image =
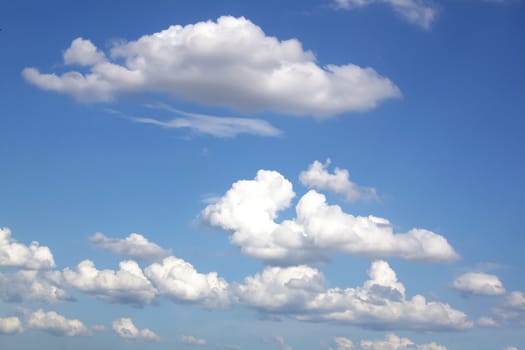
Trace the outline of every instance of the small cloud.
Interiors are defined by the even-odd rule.
[[[207,344],[207,341],[204,339],[200,339],[193,336],[184,335],[179,337],[179,341],[184,344],[192,345],[196,345],[203,346]]]
[[[23,331],[22,323],[18,317],[9,317],[5,318],[0,318],[0,334],[9,334],[22,333]]]
[[[349,172],[345,169],[335,168],[334,173],[330,173],[326,170],[331,163],[331,159],[327,159],[324,164],[316,160],[309,167],[306,171],[302,171],[299,176],[300,182],[305,186],[309,188],[314,188],[320,190],[329,190],[341,195],[343,195],[346,201],[351,202],[363,199],[377,199],[376,189],[372,188],[359,186],[351,181]]]
[[[336,8],[350,10],[367,6],[374,4],[380,3],[389,5],[393,10],[405,20],[424,29],[429,29],[432,25],[438,15],[438,11],[435,5],[431,1],[425,0],[335,0],[334,4]]]
[[[501,295],[505,293],[505,289],[502,283],[497,276],[492,274],[471,272],[472,273],[466,273],[456,278],[453,282],[451,286],[452,288],[465,294],[466,295],[474,294],[477,295]]]
[[[171,255],[171,251],[162,248],[158,245],[150,241],[142,235],[134,232],[124,239],[112,238],[107,237],[101,233],[96,233],[95,235],[91,236],[89,240],[95,247],[108,250],[117,255],[126,256],[131,258],[145,261],[158,260]]]
[[[121,318],[112,322],[112,327],[114,332],[120,337],[130,340],[158,341],[161,339],[158,336],[148,328],[141,329],[137,329],[130,318]]]
[[[34,241],[28,246],[17,242],[16,240],[12,238],[10,229],[6,228],[0,228],[0,267],[12,267],[28,269],[46,269],[55,267],[55,262],[52,254],[49,248],[44,246],[40,246],[38,242]]]
[[[63,316],[53,311],[45,312],[41,309],[31,314],[27,323],[28,327],[46,332],[56,336],[86,336],[92,334],[90,330],[80,321],[76,319],[67,319]]]

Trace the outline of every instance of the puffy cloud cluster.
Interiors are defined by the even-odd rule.
[[[490,295],[501,295],[505,293],[505,289],[502,283],[497,276],[491,274],[483,273],[476,273],[472,272],[470,273],[466,273],[458,277],[454,280],[451,287],[465,294]]]
[[[386,335],[385,340],[361,340],[359,345],[353,343],[351,340],[344,337],[337,337],[334,339],[335,347],[329,350],[447,350],[446,347],[439,345],[434,342],[420,345],[416,344],[411,340],[407,338],[403,338],[391,333]]]
[[[381,3],[387,4],[398,14],[408,22],[419,26],[425,29],[429,29],[436,18],[438,13],[436,8],[431,1],[425,0],[335,0],[336,7],[346,9],[351,9],[364,7],[372,4]]]
[[[517,291],[513,291],[506,296],[505,301],[505,306],[519,311],[525,311],[525,295],[523,292]]]
[[[8,334],[21,333],[23,330],[22,324],[19,318],[17,317],[13,317],[1,318],[0,316],[0,334]]]
[[[112,322],[112,327],[114,332],[120,337],[130,340],[158,341],[160,339],[154,332],[147,328],[139,329],[135,326],[130,318],[121,318]]]
[[[81,336],[90,335],[91,331],[80,321],[76,319],[67,319],[63,316],[53,311],[45,312],[41,309],[32,313],[27,321],[27,325],[31,328],[36,329],[58,336]]]
[[[207,341],[204,339],[197,338],[193,336],[184,335],[179,337],[180,342],[186,344],[193,345],[197,345],[202,346],[207,344]]]
[[[325,196],[312,189],[297,202],[295,219],[276,222],[278,212],[288,208],[295,194],[289,181],[276,171],[259,170],[254,180],[242,180],[234,183],[227,193],[216,202],[207,206],[201,213],[201,218],[210,225],[232,232],[230,241],[241,247],[242,253],[276,264],[284,264],[299,263],[323,259],[329,252],[335,251],[375,258],[397,257],[405,259],[432,262],[443,262],[457,259],[458,255],[444,237],[424,229],[414,229],[402,234],[394,233],[392,226],[388,220],[374,216],[362,217],[345,213],[340,206],[327,204]]]
[[[61,277],[59,272],[55,271],[47,271],[45,272],[33,270],[21,270],[12,274],[0,273],[0,299],[6,302],[16,302],[33,301],[49,303],[56,303],[69,301],[73,300],[61,286]]]
[[[112,270],[98,270],[92,261],[88,260],[83,260],[75,269],[65,268],[62,273],[63,280],[66,285],[111,303],[118,303],[129,304],[138,306],[152,302],[157,293],[155,288],[144,274],[142,270],[136,262],[131,260],[120,262],[118,271]]]
[[[324,288],[324,278],[321,272],[306,265],[290,267],[266,267],[263,272],[246,278],[243,283],[235,286],[234,294],[238,303],[255,308],[266,313],[287,315],[299,320],[312,321],[324,321],[345,323],[370,328],[391,329],[431,330],[440,331],[469,329],[474,325],[463,312],[454,309],[446,303],[427,301],[422,295],[416,295],[410,299],[406,298],[404,285],[398,281],[395,273],[385,261],[374,261],[369,270],[369,279],[361,287],[341,289],[341,288]]]
[[[229,284],[215,272],[204,274],[197,272],[191,264],[181,259],[172,256],[166,258],[160,263],[156,263],[149,266],[145,269],[145,274],[153,283],[161,294],[165,295],[177,302],[197,303],[209,308],[225,307],[229,304]]]
[[[0,228],[0,267],[12,267],[28,269],[45,269],[55,267],[55,262],[53,256],[49,248],[44,246],[39,246],[38,242],[34,241],[28,246],[19,243],[11,237],[11,231],[7,228]]]
[[[170,255],[171,252],[162,248],[158,245],[150,241],[142,235],[134,232],[124,239],[110,238],[101,233],[97,233],[90,238],[90,242],[96,247],[99,248],[106,249],[117,255],[126,256],[134,259],[143,260],[158,260]]]
[[[388,79],[380,75],[372,68],[365,68],[352,64],[319,66],[311,52],[303,49],[297,39],[281,40],[266,35],[262,29],[247,19],[225,16],[213,21],[200,22],[184,26],[174,25],[160,32],[143,36],[135,41],[115,43],[107,57],[88,40],[76,38],[64,54],[64,63],[68,65],[75,64],[87,68],[90,72],[70,71],[60,75],[40,73],[36,68],[25,68],[22,73],[26,80],[40,88],[70,95],[85,101],[107,101],[122,93],[147,92],[161,92],[180,98],[211,105],[225,106],[239,110],[257,111],[268,110],[280,113],[324,117],[347,112],[369,110],[383,100],[400,96],[399,89]]]
[[[316,160],[311,164],[307,170],[300,173],[299,178],[302,184],[310,188],[314,188],[320,190],[329,190],[341,195],[349,202],[356,201],[362,199],[372,199],[377,198],[376,192],[374,188],[367,188],[361,187],[351,181],[350,181],[348,169],[341,169],[336,167],[333,174],[330,174],[327,169],[331,162],[329,158],[324,164]]]

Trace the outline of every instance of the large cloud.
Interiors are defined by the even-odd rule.
[[[9,317],[5,318],[0,318],[0,335],[3,334],[8,334],[21,333],[23,330],[22,324],[19,318],[17,317]]]
[[[120,337],[130,340],[158,341],[160,339],[154,332],[147,328],[139,329],[135,326],[130,318],[121,318],[112,322],[112,327],[115,333]]]
[[[21,270],[11,274],[6,274],[0,273],[0,299],[6,302],[20,302],[33,301],[49,303],[56,303],[69,301],[73,300],[61,286],[61,279],[60,272],[56,271]]]
[[[40,73],[36,68],[25,68],[22,73],[26,80],[43,89],[67,94],[84,101],[108,101],[121,93],[144,92],[163,92],[177,97],[210,105],[226,106],[239,110],[255,111],[266,110],[297,115],[329,116],[345,112],[360,111],[371,109],[384,99],[401,96],[399,90],[389,79],[383,77],[371,68],[363,68],[352,64],[319,66],[311,52],[303,50],[300,42],[295,39],[281,41],[274,37],[267,36],[262,29],[247,19],[224,16],[215,21],[200,22],[184,26],[176,25],[157,33],[146,35],[135,41],[114,44],[108,58],[88,40],[77,38],[66,51],[64,57],[65,64],[75,64],[88,67],[90,72],[70,71],[61,75]]]
[[[145,276],[141,269],[136,262],[131,260],[120,262],[118,271],[112,270],[98,270],[92,261],[88,260],[84,260],[74,269],[67,268],[63,270],[62,276],[64,284],[108,302],[113,303],[129,304],[137,306],[151,303],[157,294],[157,291],[151,283]]]
[[[458,277],[454,280],[451,287],[465,294],[492,295],[501,295],[505,293],[505,289],[502,283],[497,276],[491,274],[483,273],[478,273],[473,272],[469,273],[466,273]]]
[[[403,338],[391,333],[386,335],[384,340],[361,340],[359,345],[353,343],[351,340],[344,337],[337,337],[334,339],[335,347],[329,350],[447,350],[447,347],[439,345],[434,342],[420,345],[416,344],[411,340],[407,338]]]
[[[42,310],[38,310],[30,315],[27,324],[30,328],[36,329],[58,336],[83,336],[90,335],[91,331],[80,321],[76,319],[67,319],[63,316],[53,311],[45,312]]]
[[[362,199],[372,199],[377,198],[376,192],[374,188],[368,188],[359,186],[351,181],[350,181],[348,169],[341,169],[336,167],[333,174],[329,173],[327,169],[331,162],[329,158],[324,164],[316,160],[311,164],[307,170],[300,173],[299,178],[302,184],[310,188],[314,188],[320,190],[330,190],[336,193],[343,195],[346,200],[350,202]]]
[[[171,251],[162,248],[158,245],[150,241],[142,235],[134,232],[124,239],[112,238],[107,237],[101,233],[97,233],[90,237],[90,241],[95,247],[109,250],[115,254],[129,257],[134,259],[143,260],[158,260],[170,255]]]
[[[44,269],[54,267],[55,263],[53,256],[49,248],[44,246],[39,246],[38,242],[34,241],[28,246],[19,243],[11,237],[11,231],[7,228],[0,228],[0,267],[13,267],[29,269]]]
[[[333,0],[338,8],[349,9],[359,8],[378,3],[388,4],[393,10],[407,21],[428,30],[437,16],[438,12],[432,1],[426,0]]]
[[[341,289],[341,288],[324,288],[324,276],[316,269],[304,265],[291,267],[266,267],[263,272],[246,278],[242,284],[235,285],[233,291],[238,303],[254,308],[264,313],[290,316],[298,320],[336,322],[377,329],[400,329],[445,331],[470,329],[473,324],[463,312],[454,309],[447,304],[433,301],[427,302],[423,296],[416,295],[410,299],[406,298],[404,285],[398,281],[396,274],[385,261],[374,261],[369,270],[369,279],[361,287]]]
[[[327,205],[325,196],[311,189],[300,199],[296,207],[296,218],[279,223],[275,221],[279,211],[286,209],[295,195],[291,183],[276,171],[260,170],[254,180],[244,180],[234,183],[224,196],[215,203],[208,206],[201,212],[201,218],[210,225],[232,232],[230,241],[239,246],[244,254],[262,259],[271,263],[286,264],[323,259],[330,251],[336,251],[376,258],[392,257],[433,262],[453,261],[459,257],[444,237],[424,229],[413,229],[406,233],[396,234],[388,220],[372,216],[365,217],[346,214],[338,205]]]
[[[160,263],[152,264],[145,269],[145,274],[153,283],[161,293],[167,296],[176,302],[197,303],[209,308],[223,307],[229,305],[228,283],[214,272],[204,274],[197,272],[191,264],[181,259],[172,256],[166,258]]]

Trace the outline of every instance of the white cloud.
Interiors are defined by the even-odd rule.
[[[202,274],[196,271],[190,263],[172,256],[166,258],[160,263],[156,263],[149,266],[145,269],[145,274],[157,288],[161,294],[165,295],[177,302],[184,302],[200,304],[208,308],[215,308],[227,306],[229,304],[228,283],[222,278],[218,277],[217,272],[211,272],[207,274]]]
[[[482,317],[477,320],[476,321],[476,325],[480,327],[488,328],[499,327],[500,325],[500,323],[498,321],[491,317]]]
[[[354,346],[351,340],[343,337],[338,337],[334,339],[335,347],[329,350],[447,350],[447,347],[439,345],[434,342],[420,345],[416,344],[411,340],[407,338],[403,338],[391,333],[386,335],[384,340],[361,340],[359,344]]]
[[[72,42],[70,47],[65,51],[64,56],[64,63],[69,65],[73,64],[77,64],[83,66],[90,66],[105,61],[105,57],[104,53],[100,51],[88,40],[81,38],[77,38]]]
[[[251,118],[225,117],[191,113],[179,110],[163,104],[147,105],[154,108],[164,109],[183,117],[177,118],[166,121],[150,118],[140,117],[142,118],[132,117],[131,120],[135,122],[155,125],[166,128],[184,128],[189,129],[198,134],[209,135],[222,138],[230,138],[235,137],[241,134],[246,134],[260,136],[273,137],[281,135],[282,131],[276,128],[266,121],[261,119]]]
[[[160,32],[143,36],[135,41],[114,44],[110,51],[110,59],[105,59],[92,43],[83,39],[76,39],[66,52],[65,63],[90,64],[90,72],[86,74],[73,70],[61,75],[40,73],[36,68],[24,68],[23,75],[26,80],[43,89],[67,94],[84,101],[109,101],[120,93],[154,92],[166,93],[176,98],[185,99],[210,105],[224,106],[243,111],[257,111],[268,110],[280,113],[326,117],[346,112],[363,111],[376,107],[383,100],[400,96],[399,90],[392,82],[369,67],[365,68],[351,64],[318,66],[312,52],[303,50],[300,42],[295,39],[281,41],[274,37],[266,36],[262,29],[247,19],[224,16],[214,21],[200,22],[184,26],[174,25]],[[87,58],[80,58],[79,52],[88,52]]]
[[[502,349],[504,350],[518,350],[518,348],[513,346],[509,346],[511,347],[506,347]]]
[[[28,246],[19,243],[11,237],[11,231],[7,228],[0,228],[0,267],[13,267],[29,269],[45,269],[55,267],[55,262],[53,256],[49,248],[44,246],[39,246],[38,242],[34,241]]]
[[[235,183],[219,201],[206,207],[201,213],[201,218],[208,224],[231,232],[230,241],[240,247],[243,254],[259,258],[271,263],[286,264],[323,259],[329,252],[334,251],[360,255],[374,258],[397,257],[405,259],[435,262],[452,261],[459,257],[444,237],[424,229],[413,229],[406,233],[396,234],[388,220],[372,216],[364,217],[347,214],[338,205],[327,205],[325,196],[311,190],[300,199],[296,207],[296,218],[279,223],[275,222],[278,212],[288,208],[295,194],[289,181],[276,171],[259,170],[254,180],[242,180]]]
[[[19,318],[17,317],[9,317],[5,318],[0,318],[0,334],[10,334],[19,333],[23,332],[23,329],[22,324]]]
[[[30,328],[36,329],[58,336],[83,336],[90,335],[91,331],[80,321],[76,319],[67,319],[63,316],[53,311],[45,312],[40,309],[30,315],[27,324]]]
[[[491,274],[483,273],[475,273],[466,273],[458,277],[454,280],[452,284],[452,288],[466,294],[489,295],[501,295],[505,293],[505,289],[502,283],[497,276]]]
[[[509,308],[521,311],[525,311],[525,294],[522,292],[518,291],[514,291],[505,297],[505,306]]]
[[[35,301],[49,303],[59,303],[73,300],[61,286],[61,279],[60,272],[54,271],[45,272],[32,270],[22,270],[12,274],[4,274],[0,273],[0,299],[6,302],[16,302]]]
[[[184,335],[179,337],[180,342],[185,343],[183,344],[196,345],[203,346],[207,344],[207,341],[204,339],[197,338],[193,336]]]
[[[431,1],[425,0],[334,0],[337,8],[350,9],[359,8],[374,4],[387,4],[398,14],[410,23],[417,25],[425,29],[429,29],[436,18],[438,13],[438,11]]]
[[[130,340],[134,340],[157,341],[161,339],[158,336],[148,328],[141,329],[137,329],[130,318],[121,318],[112,322],[112,328],[116,334],[121,337]]]
[[[471,328],[473,324],[463,312],[454,309],[447,304],[439,302],[428,302],[419,294],[407,300],[404,285],[398,281],[395,273],[385,261],[374,261],[368,272],[370,278],[361,287],[341,289],[341,288],[324,288],[324,276],[316,269],[304,265],[291,267],[266,267],[263,272],[246,278],[243,283],[234,286],[233,291],[238,303],[254,308],[262,312],[277,315],[286,315],[302,321],[320,321],[344,323],[374,329],[406,329],[422,331],[438,331],[463,330]]]
[[[83,260],[74,270],[69,268],[64,269],[62,273],[64,283],[69,286],[103,300],[113,303],[131,304],[137,306],[151,303],[156,296],[157,292],[151,283],[145,276],[141,269],[135,261],[126,261],[120,262],[118,271],[110,270],[98,270],[92,261],[88,260]]]
[[[329,190],[339,194],[343,195],[348,202],[356,201],[362,199],[377,199],[375,188],[369,188],[361,187],[351,181],[350,181],[348,169],[341,169],[336,167],[333,174],[329,173],[327,169],[331,162],[328,158],[324,164],[316,160],[309,167],[306,171],[302,171],[299,176],[300,182],[305,186],[319,190]]]
[[[280,350],[293,350],[291,346],[287,344],[282,336],[275,336],[274,339],[275,341],[278,345]]]
[[[112,238],[107,237],[101,233],[97,233],[90,238],[90,242],[96,247],[99,248],[106,249],[117,255],[126,256],[134,259],[143,260],[158,260],[170,255],[172,251],[163,249],[158,245],[150,241],[142,235],[134,232],[124,239]]]

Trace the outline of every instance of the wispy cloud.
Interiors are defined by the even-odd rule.
[[[164,128],[189,129],[199,134],[209,135],[224,138],[230,138],[235,137],[241,134],[247,134],[259,136],[274,137],[282,135],[282,131],[273,126],[265,120],[253,118],[226,117],[186,112],[164,104],[148,104],[146,107],[165,110],[180,116],[180,117],[165,121],[148,117],[129,117],[133,122],[156,125]]]

